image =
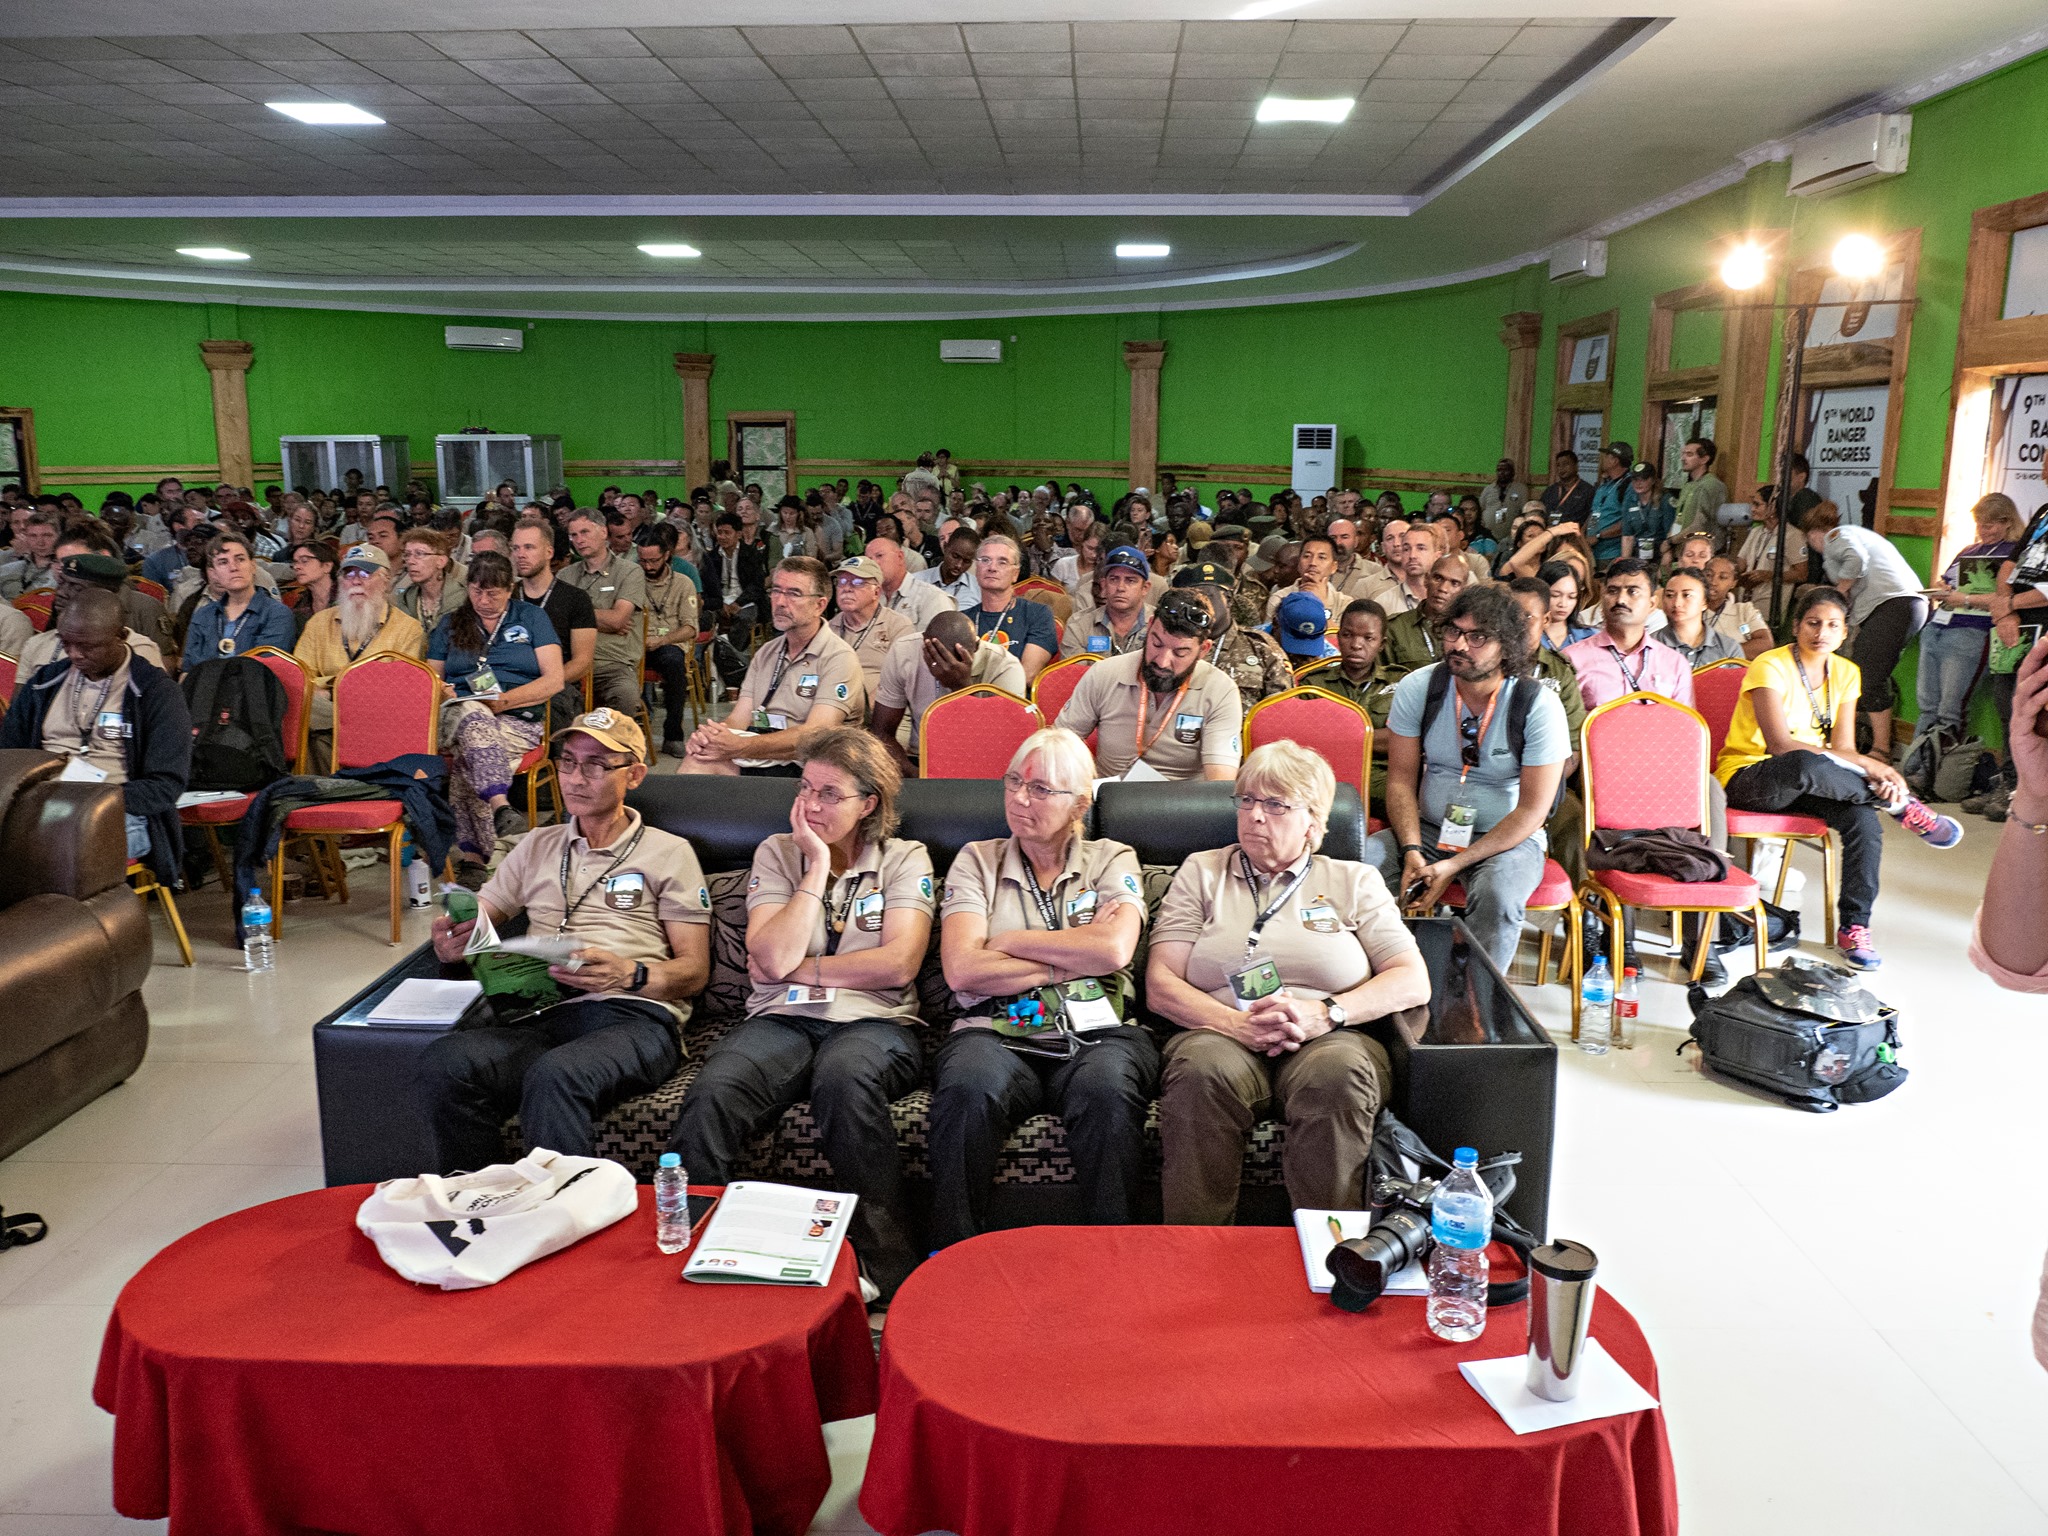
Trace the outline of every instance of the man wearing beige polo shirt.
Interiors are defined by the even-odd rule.
[[[1233,779],[1241,756],[1242,703],[1237,689],[1228,677],[1201,658],[1215,636],[1216,622],[1207,604],[1193,591],[1170,591],[1155,607],[1142,652],[1108,659],[1088,669],[1056,722],[1080,736],[1097,735],[1096,760],[1099,774],[1113,779]]]
[[[895,641],[917,630],[917,622],[909,615],[886,608],[882,602],[883,574],[877,562],[862,555],[842,560],[832,575],[838,610],[827,626],[848,644],[859,661],[868,698],[873,700],[888,652]]]
[[[955,609],[936,615],[923,634],[908,633],[891,646],[873,697],[869,726],[908,775],[917,773],[921,718],[926,708],[945,694],[973,685],[994,686],[1024,698],[1027,690],[1023,664],[1004,647],[977,637],[972,621]],[[907,748],[898,742],[898,730],[907,714],[909,721]]]
[[[682,1063],[680,1031],[709,975],[711,902],[698,857],[686,840],[647,824],[624,804],[627,792],[645,779],[645,739],[632,717],[602,708],[574,719],[560,740],[560,793],[569,821],[536,829],[518,842],[477,896],[478,908],[497,928],[523,913],[531,936],[574,938],[582,943],[566,963],[549,968],[564,999],[508,1022],[449,1030],[422,1055],[415,1089],[435,1143],[435,1168],[444,1173],[503,1161],[502,1124],[516,1109],[525,1146],[584,1156],[594,1153],[594,1120],[617,1103],[668,1082]],[[474,922],[455,923],[444,913],[433,921],[434,952],[444,965],[460,964]]]
[[[727,719],[705,721],[690,737],[679,773],[799,777],[797,758],[807,738],[841,724],[860,725],[865,712],[866,684],[854,650],[823,622],[829,586],[825,566],[815,559],[799,556],[781,561],[772,572],[768,589],[770,612],[778,636],[756,650]]]

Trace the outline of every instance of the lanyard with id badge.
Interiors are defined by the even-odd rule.
[[[783,637],[781,654],[772,670],[763,700],[754,710],[750,728],[757,733],[780,732],[789,728],[789,717],[786,711],[772,711],[765,707],[774,697],[790,664],[787,638]],[[818,680],[815,674],[804,674],[800,684],[800,695],[804,683],[808,684],[814,696]]]
[[[867,881],[880,879],[872,870],[841,877],[845,889],[843,899],[836,904],[828,900],[821,902],[826,930],[824,956],[835,956],[850,921],[863,932],[880,933],[883,924],[885,901],[883,892],[878,889],[863,893],[862,887]],[[836,997],[836,987],[793,982],[785,990],[785,1005],[830,1004]]]
[[[1259,910],[1247,933],[1243,964],[1228,976],[1236,1006],[1240,1012],[1250,1012],[1256,1003],[1281,991],[1282,983],[1275,961],[1257,959],[1256,953],[1261,933],[1268,922],[1292,897],[1307,875],[1309,864],[1305,862],[1275,894],[1271,902]],[[1258,885],[1256,873],[1248,857],[1239,849],[1238,858],[1244,878],[1256,897]]]
[[[1122,1024],[1121,985],[1113,978],[1109,985],[1095,977],[1079,977],[1063,982],[1055,982],[1008,1000],[990,1022],[1005,1044],[1020,1053],[1070,1060],[1089,1042],[1083,1037],[1092,1032],[1114,1028]],[[1048,931],[1062,929],[1068,917],[1084,924],[1093,920],[1097,903],[1095,892],[1086,889],[1065,904],[1064,915],[1056,897],[1042,889],[1028,859],[1024,860],[1027,887],[1041,919]]]
[[[1437,847],[1441,852],[1454,853],[1470,847],[1476,830],[1476,806],[1461,797],[1454,797],[1447,805],[1440,823]],[[1488,701],[1484,714],[1478,717],[1476,732],[1470,739],[1461,741],[1461,764],[1459,783],[1463,787],[1470,772],[1479,762],[1493,713],[1508,684],[1504,681]],[[1458,715],[1458,731],[1463,738],[1467,715],[1460,700]]]

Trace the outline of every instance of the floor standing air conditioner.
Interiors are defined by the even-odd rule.
[[[1297,424],[1293,427],[1291,487],[1295,492],[1305,498],[1325,494],[1338,484],[1340,469],[1338,458],[1338,428],[1333,424]]]

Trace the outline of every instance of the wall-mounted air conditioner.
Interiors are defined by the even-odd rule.
[[[941,361],[949,363],[1001,363],[1003,342],[997,339],[980,340],[942,340],[940,346]]]
[[[1580,238],[1563,242],[1552,250],[1549,263],[1549,277],[1553,283],[1566,284],[1605,276],[1607,263],[1607,241]]]
[[[523,351],[524,332],[520,330],[482,327],[449,325],[444,328],[445,345],[451,349],[508,352]]]
[[[1912,120],[1910,114],[1873,113],[1814,133],[1798,141],[1792,153],[1788,191],[1795,196],[1811,196],[1840,189],[1883,176],[1899,174],[1907,170]]]
[[[1338,428],[1333,424],[1296,424],[1292,430],[1292,459],[1291,488],[1306,499],[1327,493],[1339,483],[1340,473]]]

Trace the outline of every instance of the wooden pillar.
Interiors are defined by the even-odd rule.
[[[1528,462],[1533,434],[1533,411],[1543,319],[1539,312],[1520,311],[1504,315],[1500,340],[1508,350],[1508,386],[1502,457],[1512,460],[1523,483],[1533,485],[1542,477],[1542,469]]]
[[[674,357],[674,367],[681,387],[684,463],[687,486],[693,488],[710,483],[711,444],[710,435],[709,382],[715,368],[715,354],[677,353]]]
[[[1158,462],[1159,380],[1167,345],[1164,340],[1139,340],[1123,342],[1123,360],[1131,375],[1131,392],[1129,434],[1129,480],[1132,487],[1143,486],[1156,491]]]
[[[198,345],[210,377],[218,462],[218,480],[240,486],[250,486],[254,480],[246,383],[246,375],[253,362],[253,344],[237,340],[201,340]]]

